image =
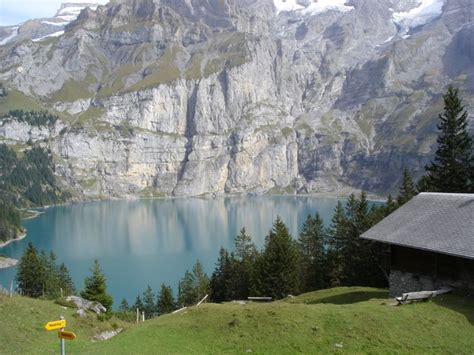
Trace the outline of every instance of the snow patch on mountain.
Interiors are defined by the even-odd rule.
[[[66,22],[61,22],[45,21],[41,21],[42,25],[43,24],[55,26],[64,26],[68,24],[69,22],[70,21]]]
[[[19,27],[13,27],[12,30],[11,34],[7,37],[0,41],[0,46],[7,44],[7,43],[18,35],[18,31]]]
[[[444,0],[418,0],[419,5],[411,10],[404,12],[394,12],[392,15],[393,21],[401,26],[402,32],[402,36],[407,37],[407,34],[411,28],[424,25],[438,17],[442,14],[442,9],[444,4]]]
[[[347,0],[273,0],[275,6],[277,10],[277,14],[283,12],[300,11],[305,14],[313,15],[329,11],[338,11],[345,12],[350,11],[354,7],[345,5]]]
[[[64,34],[64,30],[60,30],[62,31],[58,31],[39,38],[32,39],[33,42],[41,41],[42,40],[51,37],[58,37]]]

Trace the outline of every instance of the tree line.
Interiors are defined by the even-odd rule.
[[[3,114],[0,118],[0,122],[10,122],[11,120],[15,120],[19,122],[24,122],[32,126],[41,127],[52,127],[56,122],[59,119],[57,115],[54,115],[45,110],[39,111],[29,111],[18,109],[20,110],[11,110],[7,113]],[[0,89],[1,92],[1,86]]]
[[[3,83],[0,82],[0,98],[6,97],[8,94],[7,90],[3,84]]]
[[[222,247],[210,281],[210,296],[215,303],[239,299],[246,299],[250,296],[263,296],[279,299],[292,295],[331,287],[356,285],[380,287],[385,286],[387,282],[381,269],[381,247],[375,243],[360,239],[359,236],[391,211],[387,206],[369,206],[365,192],[358,197],[351,195],[344,206],[339,200],[336,206],[330,226],[326,227],[320,215],[308,216],[297,239],[293,238],[284,222],[278,216],[266,237],[263,249],[259,251],[244,227],[236,238],[234,251],[230,252]]]
[[[54,173],[54,166],[51,151],[37,146],[33,146],[24,150],[21,155],[17,153],[5,144],[0,144],[0,171],[2,171],[0,178],[0,194],[3,200],[18,207],[29,206],[38,206],[58,203],[63,201],[69,197],[69,194],[62,192],[57,183]]]
[[[118,309],[117,316],[125,320],[134,321],[136,317],[136,310],[139,310],[140,314],[144,312],[146,320],[148,319],[172,312],[178,308],[178,304],[174,297],[172,287],[162,284],[158,293],[156,295],[150,286],[143,292],[142,296],[138,295],[134,303],[130,305],[127,300],[123,298]]]
[[[0,243],[13,239],[17,237],[19,233],[23,231],[23,227],[21,225],[21,220],[19,211],[16,207],[2,200],[0,202]]]
[[[58,184],[54,175],[54,166],[50,150],[35,146],[31,146],[24,150],[21,154],[17,153],[5,144],[0,144],[0,240],[5,241],[15,238],[22,230],[18,208],[23,207],[40,206],[59,203],[64,201],[70,197],[69,193],[62,191]]]
[[[58,186],[54,174],[54,167],[50,151],[33,145],[30,141],[27,148],[21,153],[17,153],[5,144],[0,144],[0,241],[4,242],[16,238],[23,230],[20,223],[20,214],[17,207],[38,206],[59,203],[70,197],[68,193],[62,192]],[[44,111],[34,111],[12,110],[0,116],[0,124],[14,119],[20,122],[24,122],[37,127],[45,126],[52,127],[59,117]],[[6,90],[0,82],[0,96],[6,96]]]
[[[43,251],[39,252],[30,241],[19,262],[16,278],[18,283],[18,287],[22,295],[37,298],[55,299],[63,295],[70,295],[75,293],[75,287],[68,270],[64,263],[57,265],[57,258],[53,251],[47,254]]]
[[[185,306],[194,305],[204,298],[209,292],[210,288],[210,281],[203,268],[201,263],[198,259],[190,272],[188,269],[178,284],[178,293],[175,299],[172,288],[168,285],[162,284],[159,291],[156,295],[150,286],[141,295],[137,295],[135,302],[130,305],[126,299],[122,299],[119,309],[118,315],[125,319],[135,319],[136,310],[143,311],[146,319],[152,318],[158,316],[168,313]]]
[[[18,291],[22,295],[34,298],[56,299],[70,295],[76,294],[76,289],[71,277],[68,269],[64,263],[58,264],[56,255],[52,250],[49,254],[42,250],[38,251],[30,241],[19,261],[16,277]],[[100,302],[106,309],[109,314],[113,303],[112,297],[107,292],[106,278],[101,269],[98,260],[95,260],[90,270],[92,274],[84,279],[84,288],[80,293],[81,297],[88,300]]]

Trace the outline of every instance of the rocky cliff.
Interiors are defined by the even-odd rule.
[[[54,127],[40,128],[10,119],[0,122],[0,137],[9,144],[20,145],[32,140],[49,147],[55,155],[56,173],[79,194],[86,196],[163,195],[191,195],[272,191],[291,192],[336,192],[343,188],[361,188],[373,192],[386,192],[397,186],[403,165],[418,174],[432,157],[435,147],[437,115],[442,109],[442,94],[450,83],[460,87],[467,107],[474,108],[474,3],[470,0],[321,0],[317,1],[227,0],[115,0],[94,10],[87,8],[67,26],[63,35],[37,41],[25,40],[0,46],[0,79],[8,90],[8,97],[0,99],[0,111],[18,107],[38,109],[47,108],[61,116]]]

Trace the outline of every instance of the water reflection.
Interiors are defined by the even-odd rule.
[[[117,305],[123,296],[131,301],[150,284],[156,291],[162,282],[175,286],[186,269],[190,269],[197,258],[202,261],[207,272],[212,272],[218,251],[221,246],[232,249],[235,236],[244,225],[258,247],[264,245],[264,239],[277,215],[284,219],[294,237],[298,233],[307,215],[318,211],[328,224],[337,200],[306,197],[258,196],[208,199],[193,198],[181,199],[95,202],[50,208],[37,218],[23,222],[29,232],[27,238],[3,248],[0,252],[19,259],[28,242],[32,241],[38,249],[53,250],[58,256],[58,261],[66,263],[78,288],[83,287],[83,281],[94,258],[98,258],[107,276],[109,288]],[[14,278],[15,269],[0,270],[0,283],[5,286]]]

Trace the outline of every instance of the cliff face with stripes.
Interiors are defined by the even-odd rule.
[[[468,108],[474,113],[474,6],[470,0],[358,0],[330,2],[251,0],[135,0],[111,2],[94,10],[87,8],[57,36],[48,36],[38,41],[13,41],[0,46],[0,79],[9,94],[0,100],[0,111],[20,105],[35,109],[46,108],[60,116],[54,127],[34,127],[11,119],[0,122],[0,138],[8,144],[21,145],[30,140],[52,148],[57,174],[79,194],[89,196],[160,195],[191,195],[252,192],[335,192],[345,189],[365,189],[372,192],[386,192],[398,184],[403,165],[409,167],[416,176],[432,157],[435,149],[437,115],[442,111],[442,95],[450,83],[458,86]]]

